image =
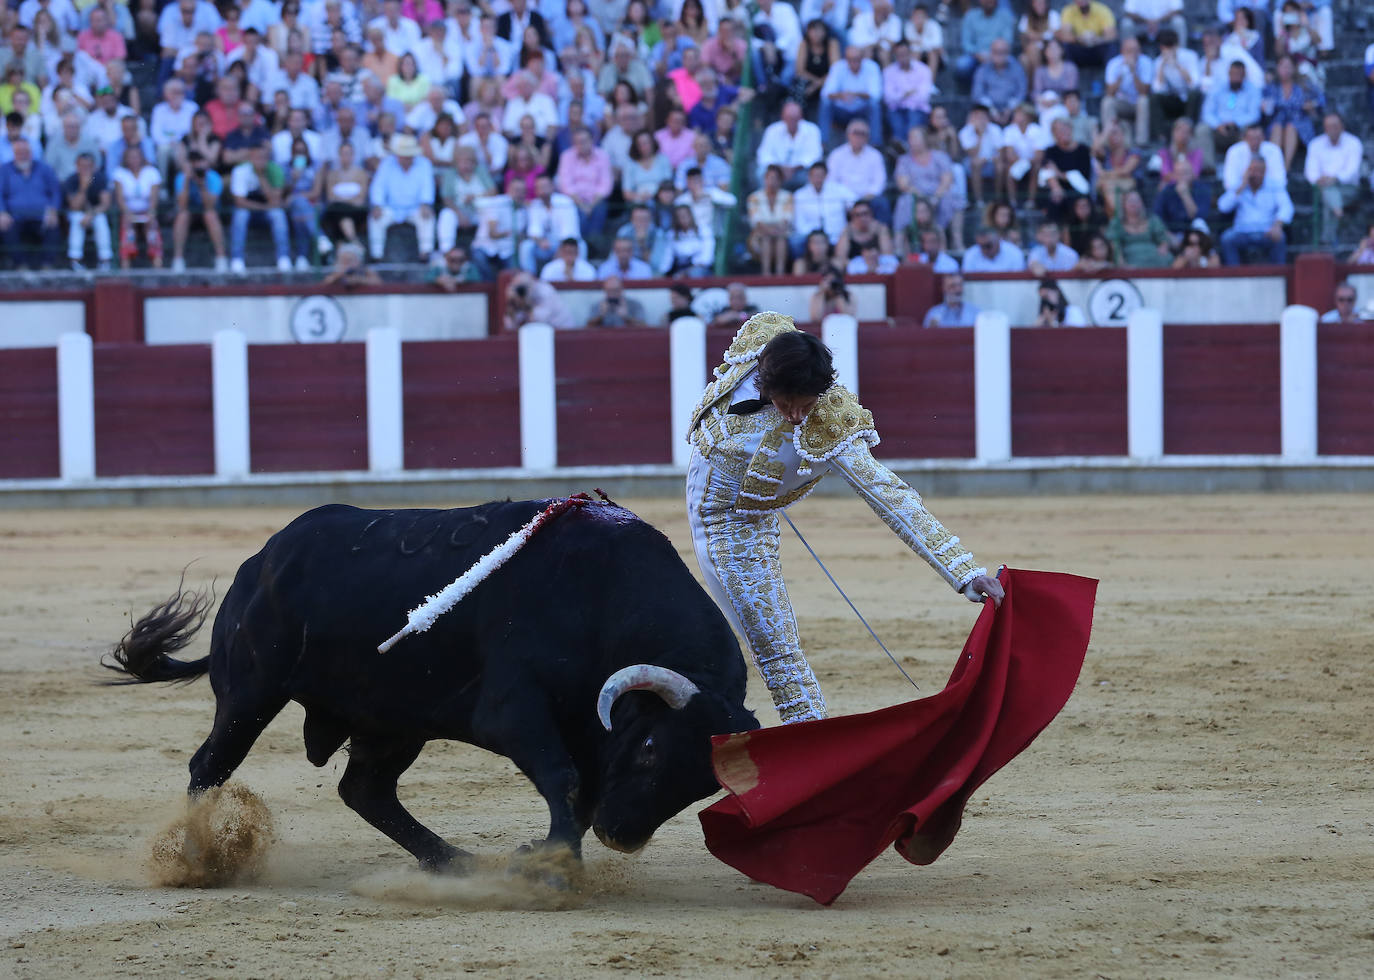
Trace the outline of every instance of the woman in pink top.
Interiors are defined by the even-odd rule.
[[[230,0],[226,0],[219,8],[224,22],[215,32],[220,49],[226,57],[242,45],[242,32],[239,26],[240,11],[237,5]]]
[[[1169,143],[1158,152],[1160,187],[1174,182],[1174,172],[1176,161],[1185,157],[1192,165],[1194,174],[1201,175],[1203,168],[1203,151],[1195,145],[1193,139],[1193,124],[1187,117],[1181,117],[1173,123]]]
[[[401,8],[401,16],[414,20],[422,28],[434,20],[442,20],[445,15],[443,5],[437,0],[403,0]]]

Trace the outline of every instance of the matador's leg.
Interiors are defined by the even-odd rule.
[[[703,573],[716,578],[720,586],[711,590],[719,599],[722,594],[729,600],[735,623],[743,633],[783,724],[826,718],[826,706],[820,686],[801,649],[796,621],[783,578],[779,553],[778,516],[770,513],[744,518],[731,517],[708,520],[704,529],[706,541]]]

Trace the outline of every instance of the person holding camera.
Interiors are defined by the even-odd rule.
[[[558,328],[567,328],[575,326],[567,309],[551,284],[536,279],[527,272],[521,271],[511,278],[506,291],[505,330],[515,330],[528,323],[542,323]]]
[[[827,315],[836,314],[855,315],[855,308],[842,273],[832,270],[823,275],[820,280],[818,289],[813,293],[809,301],[809,318],[811,323],[821,323]]]
[[[593,308],[592,313],[585,324],[589,327],[615,328],[636,327],[643,327],[647,325],[644,308],[640,302],[624,295],[624,281],[617,277],[610,277],[605,280],[603,288],[603,297]]]
[[[1061,289],[1052,278],[1047,277],[1040,280],[1038,287],[1039,299],[1039,310],[1035,325],[1045,327],[1085,327],[1089,325],[1082,309],[1075,305],[1069,304]]]

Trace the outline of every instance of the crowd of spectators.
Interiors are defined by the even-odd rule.
[[[520,270],[533,309],[548,282],[704,277],[719,268],[817,277],[819,307],[843,309],[843,275],[889,273],[901,263],[929,263],[937,273],[1032,270],[1043,277],[1070,270],[1281,262],[1287,257],[1296,202],[1312,205],[1316,238],[1330,246],[1361,191],[1365,148],[1324,96],[1326,61],[1334,45],[1331,0],[1218,0],[1185,8],[1182,0],[1125,0],[1120,18],[1100,0],[974,0],[959,5],[911,0],[273,0],[11,0],[0,8],[0,230],[5,264],[43,266],[69,264],[185,266],[190,236],[215,270],[245,272],[250,229],[266,230],[278,270],[308,269],[336,254],[343,280],[391,254],[393,228],[410,228],[418,258],[449,284]],[[608,291],[601,321],[635,322],[635,310]],[[936,321],[964,316],[956,294]],[[1374,44],[1365,57],[1374,112]]]

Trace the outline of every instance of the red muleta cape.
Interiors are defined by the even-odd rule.
[[[872,712],[713,738],[715,775],[729,794],[699,814],[710,853],[756,880],[809,896],[825,906],[833,902],[857,873],[891,844],[913,864],[930,864],[949,846],[960,826],[965,805],[978,786],[1030,744],[1067,702],[1079,675],[1089,640],[1097,580],[1066,574],[1007,569],[999,576],[1007,593],[1000,609],[985,603],[945,688],[932,696]]]

